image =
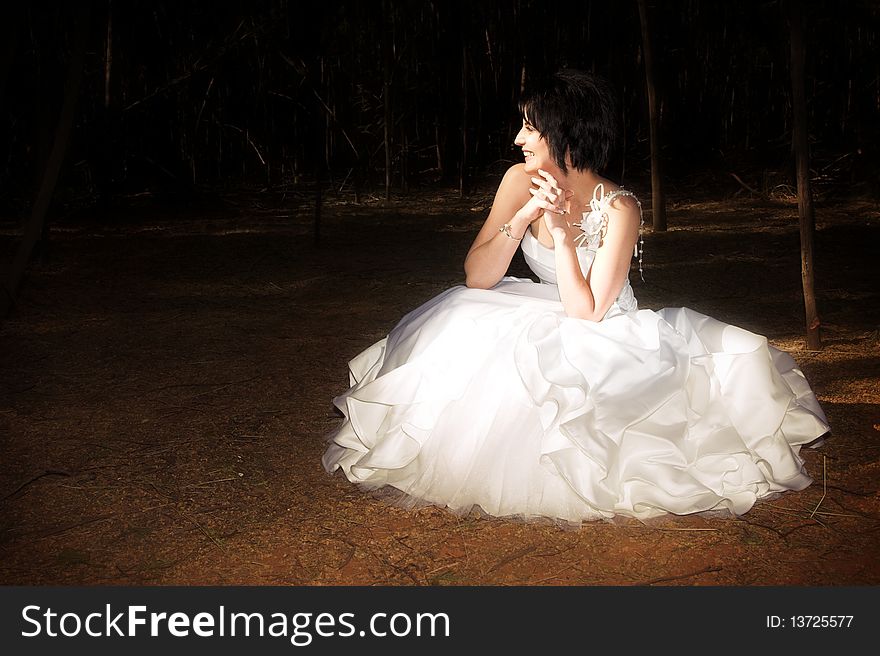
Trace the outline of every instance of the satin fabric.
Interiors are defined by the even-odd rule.
[[[624,515],[644,519],[668,513],[682,514],[718,510],[742,515],[759,499],[811,484],[798,449],[829,431],[828,423],[810,386],[790,356],[768,345],[766,338],[685,308],[639,310],[628,281],[606,317],[599,322],[567,318],[554,285],[553,252],[529,236],[521,244],[528,264],[543,283],[508,277],[489,291],[454,286],[403,317],[391,333],[349,362],[351,388],[333,401],[345,418],[331,437],[322,462],[327,471],[342,470],[348,479],[370,489],[391,486],[410,504],[432,503],[462,514],[476,508],[493,516],[542,517],[574,522]],[[595,240],[589,233],[578,256],[585,274],[592,262]]]

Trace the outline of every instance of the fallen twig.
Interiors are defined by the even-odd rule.
[[[38,532],[26,537],[32,537],[32,541],[37,541],[66,532],[70,530],[108,519],[114,517],[117,513],[108,514],[80,521],[66,524],[59,527]]]
[[[239,477],[230,477],[226,478],[218,479],[198,483],[189,484],[183,487],[201,487],[220,482],[235,481],[239,480]]]
[[[732,172],[729,174],[745,189],[751,193],[761,196],[760,192],[747,184],[736,174]]]
[[[518,559],[536,550],[536,546],[532,545],[519,550],[518,550],[499,561],[486,572],[488,574],[493,572],[508,564],[513,561]]]
[[[663,582],[685,579],[707,573],[722,571],[723,567],[721,566],[710,566],[700,570],[680,575],[665,577],[655,578],[642,583],[639,585],[651,585]]]
[[[192,523],[212,542],[225,553],[228,550],[223,545],[189,514],[179,510],[176,512]]]
[[[354,556],[357,550],[356,546],[350,545],[350,550],[347,555],[343,560],[337,567],[337,571],[343,568],[350,562]]]
[[[56,470],[52,469],[50,470],[46,470],[21,484],[17,488],[0,499],[0,501],[5,501],[13,497],[29,485],[46,476],[54,475],[68,477],[72,474],[63,470]]]
[[[825,498],[827,493],[827,487],[826,464],[826,459],[823,454],[823,492],[822,496],[814,509],[810,515],[810,519],[815,515],[818,509],[821,505]]]

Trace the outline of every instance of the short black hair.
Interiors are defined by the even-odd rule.
[[[565,157],[568,152],[571,165],[579,171],[589,169],[598,172],[606,167],[617,138],[616,103],[609,84],[599,76],[572,69],[563,69],[525,91],[519,103],[519,110],[522,118],[536,129],[548,143],[550,154],[563,172],[567,172]]]

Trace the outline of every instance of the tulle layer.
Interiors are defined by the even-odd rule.
[[[430,502],[463,514],[476,507],[493,516],[545,517],[573,522],[624,515],[644,519],[666,513],[682,514],[714,510],[744,514],[758,499],[811,484],[798,449],[828,431],[827,421],[812,391],[791,357],[769,346],[765,338],[685,308],[612,313],[599,323],[566,318],[554,287],[507,278],[491,291],[453,287],[404,317],[392,332],[350,362],[351,388],[333,401],[346,418],[332,437],[322,462],[328,471],[342,469],[348,479],[370,488],[393,486],[414,503]]]

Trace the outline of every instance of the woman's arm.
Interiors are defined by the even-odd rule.
[[[498,188],[490,213],[467,254],[464,265],[467,287],[488,289],[498,283],[505,274],[525,232],[531,222],[538,219],[545,212],[559,211],[552,203],[528,192],[532,185],[530,174],[525,172],[523,164],[516,164],[507,171]],[[499,229],[505,224],[510,224],[510,237]]]
[[[640,214],[636,201],[630,197],[620,196],[612,200],[606,211],[608,217],[594,261],[585,280],[581,271],[570,231],[566,230],[557,217],[545,215],[546,221],[554,240],[557,282],[564,309],[569,317],[598,321],[603,318],[619,294],[628,275],[631,255],[639,234]]]

